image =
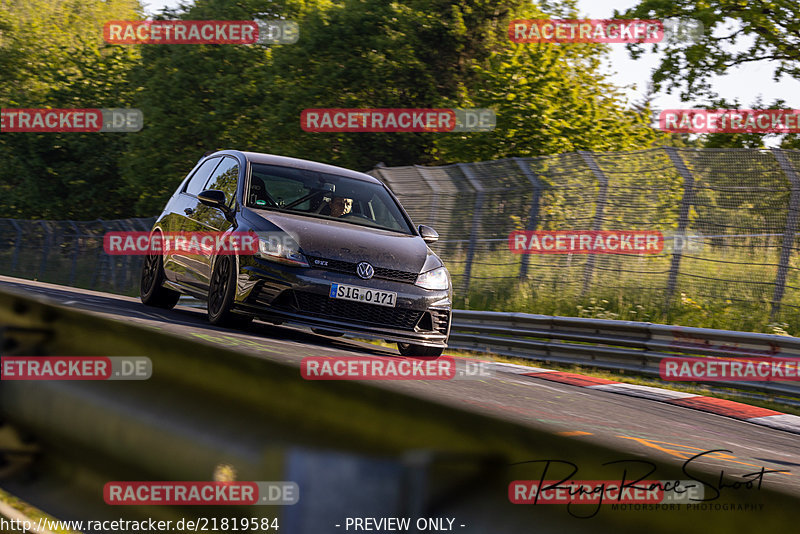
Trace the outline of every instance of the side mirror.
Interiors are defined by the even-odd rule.
[[[220,209],[223,212],[225,219],[232,223],[234,228],[238,227],[238,225],[232,209],[226,205],[226,198],[224,192],[217,190],[204,190],[197,195],[198,200],[204,205],[214,208]]]
[[[424,225],[419,225],[418,230],[420,235],[426,243],[431,244],[435,242],[439,239],[438,233],[432,228],[428,226]]]
[[[204,205],[225,210],[227,209],[225,195],[222,191],[216,190],[204,190],[198,194],[197,198]]]

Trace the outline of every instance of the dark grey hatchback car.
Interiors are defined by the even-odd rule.
[[[153,227],[151,236],[160,237],[178,232],[256,233],[258,243],[250,253],[220,254],[192,254],[175,248],[146,255],[141,278],[141,301],[148,305],[171,309],[182,293],[206,300],[209,320],[218,325],[243,326],[255,317],[279,324],[285,322],[312,327],[316,332],[328,335],[360,334],[396,342],[402,355],[439,356],[446,346],[450,328],[452,293],[451,277],[438,256],[427,246],[439,237],[433,229],[423,226],[415,227],[395,196],[381,181],[369,175],[316,162],[265,154],[225,150],[203,157],[176,190]]]

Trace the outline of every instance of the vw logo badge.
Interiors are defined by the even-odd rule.
[[[373,277],[374,273],[374,269],[370,263],[366,262],[362,262],[357,265],[357,273],[360,278],[365,279],[369,279]]]

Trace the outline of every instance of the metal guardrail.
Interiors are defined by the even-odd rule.
[[[0,290],[0,344],[5,355],[147,355],[153,363],[153,376],[147,381],[0,381],[0,422],[24,433],[37,446],[39,470],[86,509],[71,509],[68,515],[95,519],[111,513],[114,518],[222,516],[281,516],[281,532],[296,534],[335,532],[330,523],[346,510],[352,517],[399,514],[416,517],[448,515],[465,518],[472,532],[529,532],[532,523],[541,534],[563,532],[567,520],[570,532],[624,532],[630,514],[607,510],[591,521],[575,520],[559,508],[510,505],[507,496],[508,482],[526,476],[515,461],[559,457],[575,463],[587,479],[601,479],[607,463],[625,454],[607,444],[553,434],[550,430],[523,425],[483,410],[472,410],[405,391],[360,382],[303,380],[297,367],[287,359],[267,357],[226,342],[237,337],[211,328],[199,337],[64,307],[5,287]],[[104,480],[208,480],[219,465],[233,466],[240,480],[293,480],[300,486],[300,503],[282,510],[221,507],[219,511],[155,506],[108,510],[102,500]],[[686,513],[637,515],[637,532],[730,532],[760,525],[762,514],[696,514]],[[463,340],[469,330],[514,329],[547,338],[547,331],[565,334],[570,321],[555,317],[457,311],[455,339]],[[774,524],[787,524],[796,509],[796,498],[764,489],[757,498],[770,503],[770,518]],[[572,341],[606,335],[605,341],[623,337],[626,323],[611,321],[592,333],[580,328],[576,318]],[[682,478],[678,464],[656,456],[649,460],[668,481]],[[730,492],[725,501],[734,507],[754,502],[755,496],[745,492]],[[257,347],[281,353],[266,337]],[[657,326],[627,323],[631,328]]]
[[[545,429],[524,426],[494,415],[363,382],[303,380],[296,362],[255,354],[227,341],[239,339],[229,332],[210,329],[199,338],[69,308],[14,290],[0,288],[0,343],[4,355],[100,355],[104,356],[147,355],[153,363],[153,377],[143,381],[0,381],[0,423],[22,432],[37,448],[37,471],[48,474],[44,484],[70,494],[81,509],[69,509],[68,516],[86,519],[120,518],[281,517],[281,533],[300,534],[338,532],[331,524],[346,511],[349,516],[465,517],[469,532],[492,532],[503,517],[503,533],[529,532],[534,521],[542,534],[561,532],[570,516],[559,509],[512,505],[507,498],[508,481],[524,476],[512,462],[540,458],[567,458],[582,465],[589,479],[602,477],[604,462],[618,459],[622,453],[606,445],[556,435]],[[233,466],[239,480],[292,480],[300,486],[300,503],[277,510],[271,507],[182,508],[170,506],[123,507],[110,510],[102,501],[105,480],[209,480],[219,465]],[[617,531],[628,515],[609,511],[594,521],[571,524],[571,532]],[[668,522],[656,513],[643,519],[649,532],[686,532],[691,523],[674,513]],[[680,479],[679,467],[654,457],[653,464],[669,479]],[[772,497],[791,511],[794,498],[775,493]],[[256,345],[270,354],[281,351],[267,339]],[[734,521],[722,516],[712,521],[733,529]]]
[[[448,344],[449,348],[493,353],[537,361],[548,361],[589,366],[615,371],[630,371],[659,377],[659,365],[663,358],[680,356],[745,357],[784,357],[800,358],[800,337],[666,325],[640,322],[554,316],[520,313],[454,310],[451,334]],[[800,382],[788,381],[715,381],[708,384],[772,395],[788,395],[800,397]],[[181,304],[204,309],[205,303],[191,297],[181,297]]]
[[[487,352],[533,360],[585,365],[610,370],[621,370],[659,376],[659,364],[663,358],[681,356],[800,358],[800,338],[776,335],[656,324],[641,322],[565,317],[519,313],[454,310],[449,348]],[[715,385],[770,394],[800,396],[800,383],[789,381],[713,381]]]

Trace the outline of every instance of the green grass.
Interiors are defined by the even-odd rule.
[[[787,275],[787,285],[779,313],[772,318],[771,306],[777,269],[773,264],[777,264],[779,249],[760,247],[736,249],[709,246],[701,252],[682,258],[679,273],[692,273],[695,277],[679,274],[673,295],[667,299],[666,290],[672,257],[670,253],[648,256],[598,256],[587,292],[583,292],[584,269],[589,255],[529,255],[528,278],[519,279],[521,256],[500,248],[494,252],[483,252],[474,259],[468,292],[463,291],[464,253],[443,254],[445,263],[451,271],[456,289],[455,308],[651,322],[655,323],[800,336],[800,292],[788,286],[800,287],[800,258],[792,258]]]

